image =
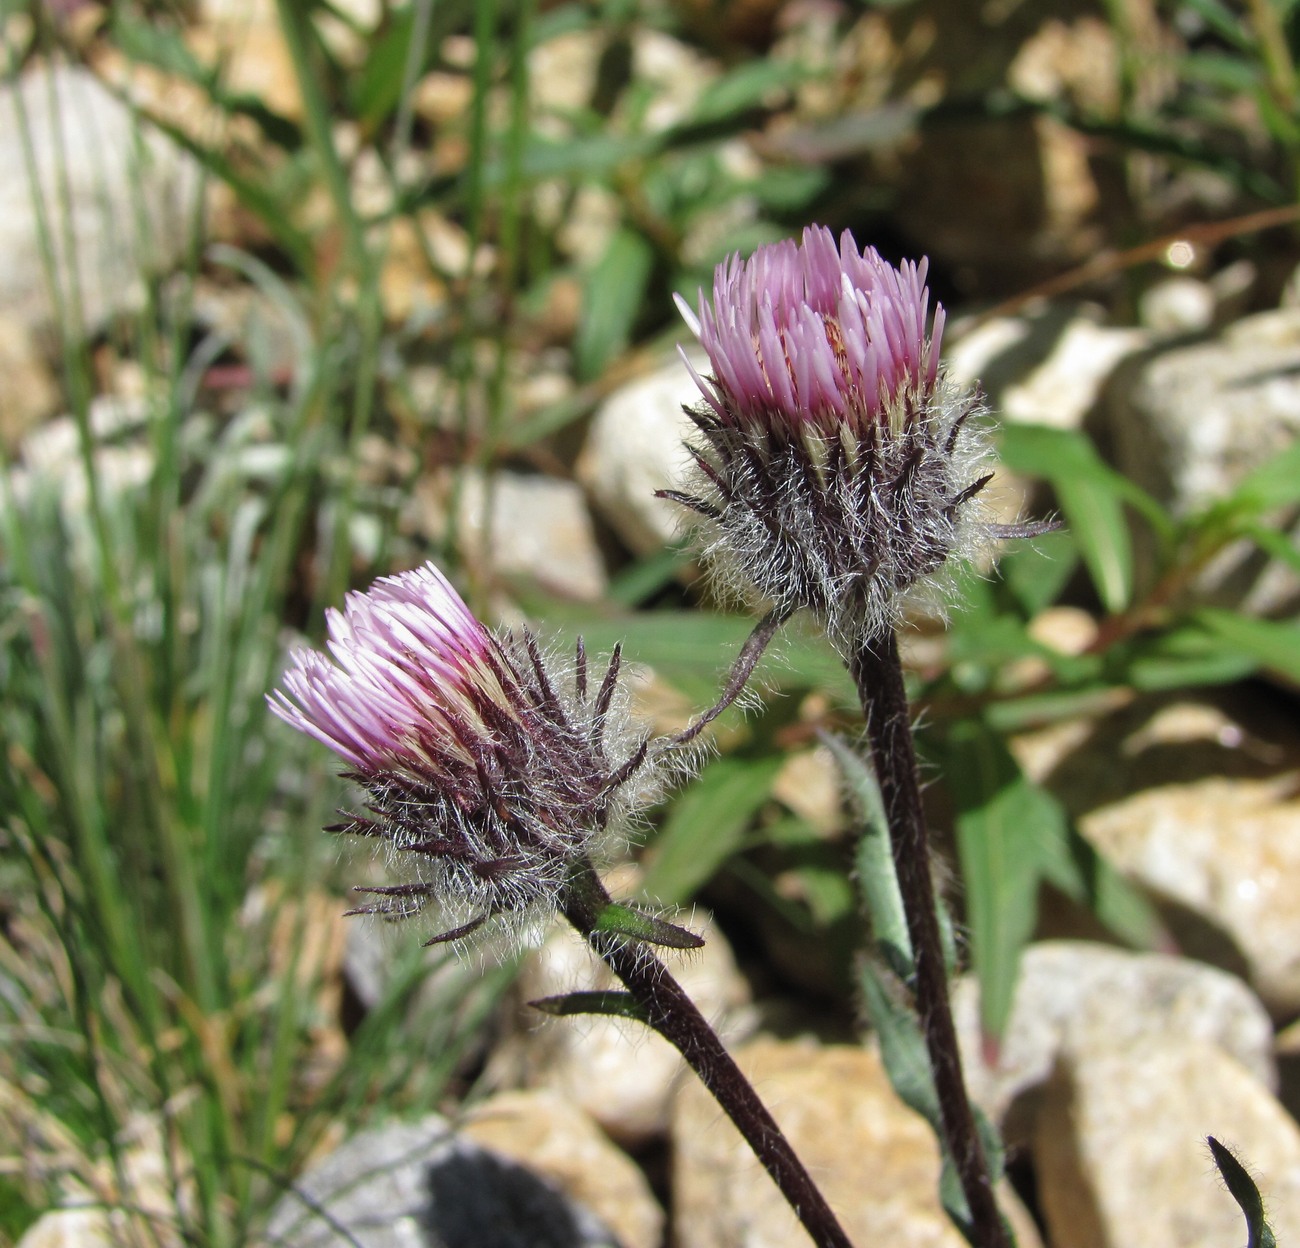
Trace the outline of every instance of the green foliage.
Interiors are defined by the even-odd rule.
[[[882,1059],[893,1087],[905,1104],[925,1118],[939,1140],[943,1138],[940,1106],[930,1069],[924,1038],[914,1012],[901,1001],[875,965],[866,962],[861,972],[860,987],[869,1017],[879,1038]],[[951,1158],[945,1151],[940,1178],[940,1199],[953,1222],[972,1244],[970,1211]],[[1001,1141],[996,1130],[979,1109],[975,1108],[976,1125],[992,1179],[996,1183],[1004,1172],[1005,1160]],[[1007,1242],[1014,1244],[1014,1237],[1007,1227]]]
[[[593,930],[600,933],[677,949],[693,949],[702,947],[704,940],[686,929],[632,907],[617,903],[610,903],[603,907]]]
[[[1124,4],[1109,0],[1106,6],[1123,60],[1118,108],[1052,110],[1083,132],[1115,140],[1125,153],[1151,155],[1177,169],[1187,165],[1212,172],[1241,194],[1264,202],[1285,203],[1294,197],[1300,165],[1300,120],[1295,101],[1294,6],[1287,0],[1266,0],[1235,7],[1214,0],[1183,0],[1166,6],[1159,33],[1138,30]]]
[[[670,904],[686,902],[714,873],[718,867],[742,847],[758,807],[767,800],[773,778],[782,761],[778,754],[757,758],[727,756],[711,762],[677,800],[656,840],[642,888],[648,897]]]
[[[584,381],[597,376],[627,347],[635,319],[642,307],[654,259],[652,246],[644,237],[633,231],[624,229],[615,233],[589,278],[575,348],[577,376]]]
[[[568,993],[560,996],[538,999],[528,1003],[531,1007],[554,1017],[565,1017],[577,1015],[599,1015],[647,1023],[646,1009],[629,993],[620,991],[589,991]]]
[[[951,1156],[942,1143],[945,1138],[941,1108],[929,1061],[926,1042],[915,1010],[905,1000],[904,987],[915,977],[915,964],[902,900],[890,852],[890,833],[875,774],[857,754],[832,738],[827,738],[853,793],[865,825],[857,847],[856,872],[872,935],[871,955],[861,961],[857,984],[868,1016],[879,1040],[882,1060],[891,1083],[901,1100],[927,1120],[943,1150],[939,1197],[954,1223],[973,1244],[970,1210]],[[1004,1172],[1004,1155],[998,1132],[977,1107],[974,1116],[992,1181],[996,1183]],[[956,962],[950,928],[944,932],[950,971]],[[939,905],[941,917],[946,907]]]

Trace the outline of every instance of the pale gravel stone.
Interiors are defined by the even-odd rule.
[[[1180,275],[1165,278],[1146,290],[1140,299],[1139,316],[1143,326],[1162,336],[1203,332],[1212,325],[1216,310],[1216,301],[1213,288],[1207,283],[1192,277]]]
[[[1077,431],[1100,397],[1103,387],[1121,361],[1148,346],[1151,336],[1144,330],[1101,325],[1089,310],[1057,305],[1038,315],[996,318],[963,334],[959,322],[945,340],[945,363],[953,379],[967,386],[979,384],[992,395],[997,418],[1006,423],[1026,423]]]
[[[621,1248],[610,1233],[589,1210],[575,1203],[529,1168],[452,1133],[448,1123],[436,1114],[412,1123],[394,1122],[357,1133],[309,1169],[273,1209],[265,1239],[281,1248],[325,1248],[343,1242],[334,1225],[341,1225],[361,1248],[441,1248],[472,1243],[471,1234],[491,1243],[527,1243],[538,1248]]]
[[[15,83],[0,85],[0,167],[7,172],[0,184],[0,307],[30,328],[43,329],[57,324],[55,307],[50,300],[34,199],[39,197],[65,298],[74,272],[83,324],[73,328],[95,333],[114,315],[142,306],[145,274],[164,274],[185,255],[193,236],[200,177],[196,160],[158,132],[145,128],[90,72],[72,65],[26,71]],[[35,169],[35,195],[24,150],[24,129],[30,141]]]
[[[877,1054],[870,1049],[762,1039],[734,1054],[841,1220],[850,1239],[857,1244],[905,1245],[909,1248],[959,1248],[965,1241],[942,1210],[938,1197],[939,1157],[936,1139],[926,1122],[896,1098]],[[688,1081],[674,1099],[672,1132],[675,1243],[681,1248],[801,1248],[811,1242],[780,1194],[717,1104],[696,1081]],[[1035,1248],[1040,1243],[1032,1222],[1006,1186],[999,1193],[1000,1203],[1011,1220],[1020,1248]]]
[[[1294,881],[1300,877],[1300,735],[1292,718],[1251,700],[1226,693],[1201,699],[1148,697],[1107,716],[1073,721],[1012,739],[1012,750],[1030,778],[1049,786],[1075,818],[1081,834],[1113,865],[1149,893],[1184,950],[1243,977],[1275,1017],[1293,1016],[1300,1007],[1300,914],[1294,903]]]
[[[492,570],[497,575],[529,580],[558,596],[580,601],[598,601],[607,587],[607,577],[583,491],[572,482],[552,477],[500,471],[489,481],[479,472],[467,469],[455,477],[449,474],[421,478],[413,492],[408,513],[410,526],[421,535],[439,542],[446,535],[448,508],[458,507],[456,533],[462,557],[469,565]]]
[[[1279,1244],[1295,1243],[1300,1235],[1300,1128],[1256,1077],[1219,1047],[1196,1037],[1167,1036],[1154,1045],[1145,1037],[1069,1057],[1050,1084],[1033,1145],[1039,1197],[1054,1248],[1126,1248],[1137,1244],[1166,1248],[1222,1248],[1246,1239],[1242,1214],[1214,1172],[1204,1137],[1211,1135],[1232,1147],[1259,1183]]]
[[[690,460],[684,444],[696,431],[682,410],[684,404],[693,406],[701,401],[700,393],[680,359],[675,356],[650,373],[618,389],[604,403],[594,416],[576,472],[599,512],[633,552],[642,555],[656,553],[680,537],[690,514],[681,506],[654,496],[657,490],[679,486]],[[689,357],[702,376],[709,369],[707,359],[697,351]],[[683,339],[689,336],[683,325]]]
[[[52,368],[41,349],[32,327],[21,318],[0,310],[0,449],[12,455],[23,436],[56,413],[61,402],[61,394]]]
[[[1140,1041],[1157,1050],[1171,1038],[1193,1038],[1212,1043],[1236,1059],[1266,1088],[1276,1086],[1271,1019],[1261,1003],[1240,979],[1201,963],[1160,954],[1138,954],[1086,941],[1053,941],[1031,945],[1022,955],[1013,1008],[993,1066],[986,1062],[980,1035],[978,983],[973,976],[964,976],[955,987],[954,1007],[968,1083],[974,1097],[994,1121],[1004,1121],[1012,1143],[1031,1136],[1036,1097],[1049,1080],[1058,1061]]]
[[[1133,362],[1120,371],[1108,392],[1107,416],[1118,469],[1183,518],[1228,495],[1244,476],[1293,444],[1300,432],[1300,309],[1286,308],[1240,319],[1216,339],[1173,348]],[[1260,559],[1251,543],[1234,543],[1199,573],[1195,589],[1202,599],[1262,614],[1285,613],[1300,603],[1300,577],[1282,561]],[[1144,528],[1137,529],[1138,576],[1150,579],[1155,558],[1152,541]],[[1300,535],[1293,515],[1272,518],[1299,543]]]
[[[489,1075],[495,1086],[523,1085],[552,1089],[590,1114],[615,1140],[634,1147],[663,1135],[667,1128],[670,1102],[675,1086],[688,1075],[679,1054],[668,1042],[634,1021],[601,1017],[541,1019],[533,1010],[521,1017],[525,1028],[497,1049]],[[688,915],[679,921],[705,938],[705,948],[685,955],[664,950],[672,972],[698,1007],[727,1040],[741,1039],[753,1026],[748,993],[723,935],[709,922]],[[567,925],[559,927],[523,965],[517,989],[520,1002],[577,991],[607,990],[616,986],[611,974]]]
[[[1110,862],[1157,893],[1211,919],[1230,938],[1246,960],[1252,984],[1273,1010],[1282,1015],[1300,1009],[1300,913],[1294,905],[1296,879],[1300,879],[1300,804],[1294,775],[1270,780],[1211,778],[1174,788],[1140,792],[1085,817],[1081,830]]]
[[[357,1133],[308,1169],[296,1182],[296,1191],[304,1194],[350,1231],[367,1248],[426,1248],[419,1227],[419,1213],[428,1195],[423,1172],[429,1158],[452,1138],[448,1122],[438,1115],[429,1115],[415,1123],[393,1123]],[[315,1248],[339,1242],[330,1225],[292,1191],[278,1201],[268,1223],[267,1240],[291,1248]]]
[[[56,1209],[45,1213],[25,1231],[15,1248],[113,1248],[120,1242],[119,1235],[123,1228],[114,1226],[110,1214],[101,1209]]]

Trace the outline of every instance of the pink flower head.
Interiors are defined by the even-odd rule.
[[[486,628],[473,616],[444,576],[432,565],[378,580],[367,593],[349,592],[343,613],[331,607],[326,612],[328,647],[335,661],[314,650],[299,650],[284,681],[287,692],[275,691],[270,706],[282,719],[333,749],[358,773],[379,770],[436,773],[443,758],[472,762],[469,740],[490,734],[483,718],[488,706],[510,715],[511,702],[502,685],[503,666],[498,645]]]
[[[925,261],[893,267],[870,248],[861,253],[846,231],[837,246],[826,228],[809,227],[801,239],[763,247],[747,260],[734,255],[716,269],[711,302],[701,296],[696,313],[679,299],[679,308],[709,357],[712,375],[703,377],[686,361],[705,402],[687,411],[702,436],[690,449],[696,466],[690,490],[662,492],[701,514],[706,552],[725,576],[785,612],[810,608],[847,652],[896,625],[908,601],[931,594],[951,553],[976,549],[986,538],[1016,535],[985,522],[973,501],[987,481],[984,440],[972,419],[979,403],[946,384],[938,368],[943,309],[930,316]]]
[[[267,700],[277,716],[336,751],[370,797],[364,810],[331,830],[382,838],[414,865],[414,882],[360,890],[381,896],[379,904],[356,911],[402,918],[434,903],[453,926],[436,940],[464,936],[495,917],[517,924],[557,905],[571,866],[593,850],[619,808],[621,787],[645,758],[643,746],[615,765],[606,755],[618,724],[616,697],[619,657],[616,651],[598,691],[590,694],[581,644],[569,688],[552,678],[535,640],[528,634],[503,644],[475,618],[442,574],[430,565],[379,580],[366,593],[349,593],[343,611],[327,611],[328,655],[308,648],[297,651],[282,684]]]
[[[716,269],[711,304],[701,295],[697,315],[678,297],[678,307],[708,355],[714,376],[707,382],[686,362],[707,402],[722,419],[776,427],[807,422],[824,429],[840,421],[863,424],[896,418],[905,399],[927,395],[936,383],[944,313],[938,307],[927,333],[929,294],[925,284],[926,260],[894,268],[870,247],[860,254],[849,231],[842,233],[838,250],[830,230],[816,226],[805,229],[801,246],[789,240],[760,248],[747,260],[735,254]]]

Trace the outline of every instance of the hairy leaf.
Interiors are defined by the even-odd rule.
[[[1248,1248],[1276,1248],[1276,1238],[1266,1219],[1262,1198],[1256,1184],[1249,1174],[1228,1148],[1212,1136],[1206,1138],[1214,1161],[1229,1191],[1241,1209],[1246,1221],[1248,1232]]]

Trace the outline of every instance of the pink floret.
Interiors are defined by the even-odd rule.
[[[267,697],[271,710],[286,722],[330,747],[357,772],[368,773],[399,767],[419,767],[426,757],[422,742],[435,741],[444,752],[461,753],[466,729],[483,729],[477,706],[485,699],[506,703],[494,658],[497,644],[436,567],[429,565],[379,580],[367,591],[347,594],[343,612],[331,609],[326,612],[329,656],[308,648],[295,651],[281,689]]]
[[[925,260],[895,268],[870,247],[860,253],[849,231],[842,233],[838,247],[826,227],[808,227],[799,246],[790,239],[758,249],[747,261],[733,254],[715,272],[712,301],[699,296],[698,315],[679,300],[685,318],[709,357],[714,375],[707,381],[691,371],[706,401],[724,419],[755,422],[768,427],[809,422],[821,425],[846,420],[867,423],[877,420],[903,393],[923,395],[935,386],[944,314],[938,306],[928,333],[929,305]]]

